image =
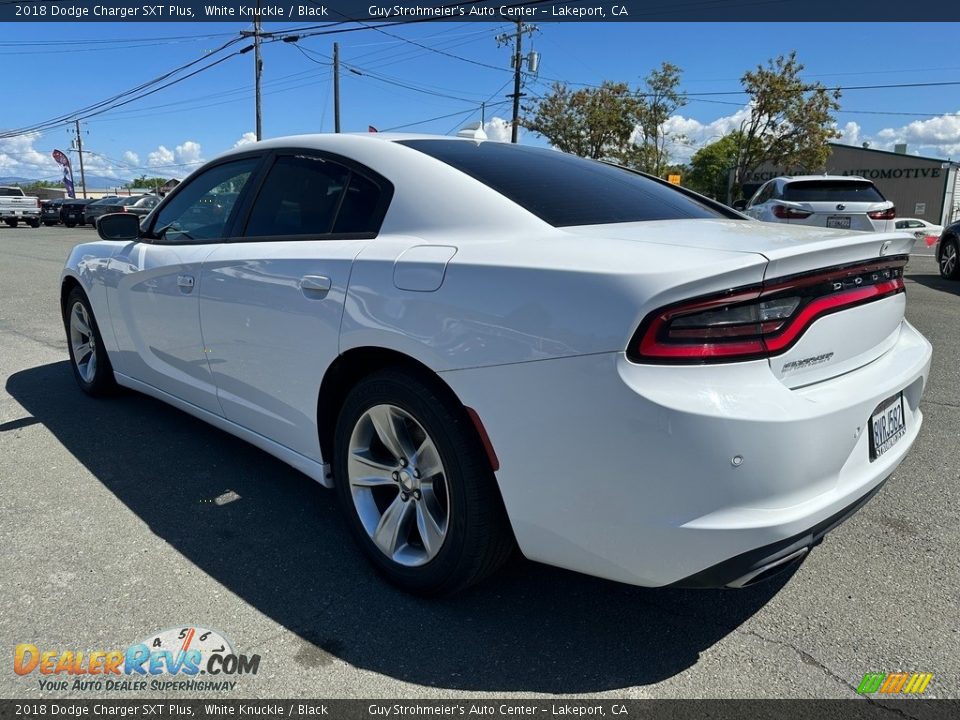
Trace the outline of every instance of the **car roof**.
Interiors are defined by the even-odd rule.
[[[823,174],[821,175],[803,175],[781,176],[775,179],[788,182],[801,181],[854,181],[871,182],[862,176],[850,175],[829,175]]]

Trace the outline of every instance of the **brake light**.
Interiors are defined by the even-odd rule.
[[[904,292],[903,271],[908,256],[898,256],[888,259],[825,269],[680,302],[652,312],[642,322],[628,348],[628,357],[637,362],[670,363],[701,363],[735,361],[768,357],[788,351],[817,319],[832,313]]]
[[[892,220],[896,218],[896,212],[895,207],[891,207],[890,209],[871,211],[867,213],[868,217],[875,220]]]
[[[777,204],[772,206],[772,211],[775,216],[780,219],[803,219],[808,217],[813,214],[812,212]]]

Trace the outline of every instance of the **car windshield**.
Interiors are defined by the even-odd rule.
[[[785,185],[783,193],[783,200],[797,202],[836,201],[859,202],[882,202],[886,200],[870,181],[838,180],[810,180],[791,182]]]
[[[553,226],[557,227],[671,219],[724,217],[720,212],[665,184],[622,168],[552,150],[494,142],[477,143],[457,140],[423,140],[400,141],[400,143],[437,159],[478,180]]]
[[[140,202],[143,198],[139,196],[134,196],[132,197],[122,198],[116,202],[117,205],[122,206],[127,206],[134,205]]]

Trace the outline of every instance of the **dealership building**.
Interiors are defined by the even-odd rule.
[[[886,198],[895,204],[898,217],[917,217],[936,224],[946,224],[960,218],[960,183],[958,179],[959,162],[907,154],[905,145],[899,145],[894,152],[884,151],[835,143],[830,143],[831,150],[825,172],[830,175],[860,176],[872,181]],[[743,194],[748,197],[766,181],[779,175],[805,174],[801,171],[787,171],[770,166],[760,168],[746,177]]]

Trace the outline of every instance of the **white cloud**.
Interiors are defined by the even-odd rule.
[[[496,116],[484,123],[483,128],[489,140],[499,142],[511,142],[512,125],[510,121],[500,117]],[[522,135],[522,127],[519,135]]]
[[[836,140],[841,143],[856,146],[862,143],[861,129],[858,123],[850,121],[846,123],[842,129],[840,129],[841,136]]]
[[[130,165],[136,167],[140,166],[140,160],[138,154],[130,150],[126,150],[123,155],[123,160]]]
[[[255,132],[250,131],[245,133],[234,143],[233,147],[236,148],[254,143],[257,141]]]
[[[33,146],[42,133],[34,132],[8,138],[0,139],[0,174],[33,177],[59,177],[61,173],[59,167],[50,155],[38,150]]]
[[[188,140],[171,150],[163,145],[158,146],[157,150],[150,152],[147,157],[147,164],[151,167],[172,169],[176,166],[194,166],[203,162],[201,145],[194,141]],[[187,167],[188,171],[193,167]]]
[[[175,159],[174,153],[163,145],[160,145],[157,150],[149,153],[147,162],[149,166],[154,167],[158,166],[171,165],[174,163]]]
[[[178,164],[198,164],[202,162],[201,145],[197,142],[189,140],[176,147],[175,152]]]
[[[909,153],[929,155],[936,157],[955,157],[960,154],[960,113],[952,113],[926,119],[913,121],[900,127],[887,127],[868,135],[863,133],[856,123],[850,122],[845,125],[840,143],[859,145],[863,142],[868,142],[871,148],[882,150],[893,150],[896,144],[907,144]],[[856,133],[848,132],[852,125],[856,129]]]
[[[732,114],[704,123],[694,118],[677,115],[670,116],[664,124],[666,132],[683,139],[670,143],[668,149],[670,161],[683,163],[687,162],[697,150],[740,128],[741,124],[749,115],[749,106],[745,105]]]

